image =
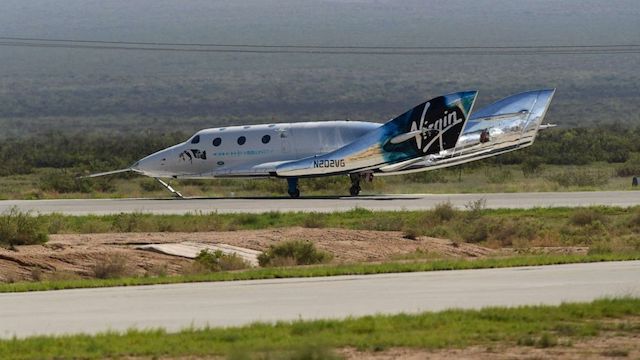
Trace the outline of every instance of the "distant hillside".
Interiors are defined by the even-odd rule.
[[[39,133],[53,129],[78,132],[95,131],[127,132],[140,130],[192,132],[198,128],[230,124],[339,119],[384,121],[426,98],[463,89],[480,89],[479,106],[514,92],[543,87],[559,88],[547,119],[565,126],[581,126],[615,122],[639,124],[640,54],[544,56],[440,56],[207,54],[0,47],[0,137]],[[504,0],[452,1],[425,5],[423,1],[357,0],[312,1],[306,0],[195,1],[143,0],[132,2],[121,0],[106,1],[64,0],[58,2],[6,0],[0,13],[0,35],[112,40],[261,44],[377,45],[413,46],[526,45],[621,43],[638,43],[640,2],[623,0],[611,6],[609,2],[588,0],[517,2]]]

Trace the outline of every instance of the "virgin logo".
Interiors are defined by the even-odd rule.
[[[412,123],[410,131],[423,130],[415,136],[416,146],[425,153],[426,153],[434,142],[438,139],[440,146],[441,151],[442,149],[442,137],[444,133],[454,126],[461,123],[464,119],[459,119],[456,111],[445,111],[442,117],[432,122],[425,124],[425,115],[431,103],[426,103],[420,120]]]

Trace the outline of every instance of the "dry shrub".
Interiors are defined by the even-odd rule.
[[[576,210],[571,214],[570,221],[573,225],[580,226],[590,225],[596,222],[604,223],[604,215],[592,209],[585,208]]]
[[[154,221],[154,218],[148,214],[137,212],[132,213],[122,213],[115,215],[112,222],[112,226],[116,231],[121,232],[129,232],[152,231],[157,231],[157,227]]]
[[[517,242],[518,242],[519,246],[523,246],[527,244],[527,242],[534,239],[542,228],[541,224],[524,220],[517,221],[511,220],[499,222],[494,228],[493,226],[490,232],[492,237],[500,242],[501,246],[510,246]]]
[[[513,222],[508,222],[503,226],[499,227],[493,235],[495,239],[499,241],[501,246],[509,246],[513,245],[515,239],[517,239],[517,235],[518,231],[516,226]]]
[[[222,256],[219,261],[220,268],[224,271],[238,270],[245,269],[251,266],[242,258],[236,254],[227,254],[226,256]]]
[[[640,228],[640,209],[636,209],[631,215],[628,220],[628,223],[629,227],[634,228]]]
[[[121,254],[114,254],[105,257],[96,261],[96,263],[92,266],[92,270],[96,278],[102,279],[119,278],[124,277],[130,274],[130,271],[128,263],[128,259],[125,255]]]
[[[41,217],[32,216],[30,212],[25,212],[13,207],[8,210],[0,214],[0,245],[5,245],[12,247],[20,245],[44,244],[48,239],[48,235],[45,224]]]
[[[473,219],[477,219],[481,217],[486,207],[486,198],[478,198],[480,199],[470,201],[465,204],[465,208],[467,212],[466,217],[471,220]]]
[[[105,233],[113,231],[110,224],[106,222],[99,219],[92,218],[88,218],[88,219],[82,222],[79,227],[78,231],[81,233]]]
[[[41,281],[43,278],[43,272],[41,268],[39,267],[35,267],[31,269],[31,277],[32,281]]]
[[[577,186],[578,187],[588,187],[603,186],[609,182],[609,173],[604,171],[583,169],[573,169],[569,168],[561,172],[548,176],[547,180],[554,182],[563,187]]]
[[[81,278],[80,275],[70,271],[60,270],[61,271],[57,270],[53,272],[46,275],[45,280],[52,281],[59,281],[76,280]]]
[[[274,260],[279,259],[277,258],[284,259],[290,258],[295,260],[295,264],[300,265],[308,265],[328,262],[331,258],[330,254],[326,252],[318,250],[312,242],[296,240],[294,241],[287,241],[275,245],[271,245],[267,250],[258,256],[258,259],[260,266],[276,266]]]
[[[477,243],[488,240],[489,235],[489,229],[487,223],[481,219],[477,219],[472,222],[462,229],[461,235],[464,241],[470,243]]]
[[[447,201],[447,202],[437,204],[434,209],[433,213],[436,218],[442,222],[452,220],[456,215],[456,210],[451,202]]]
[[[214,251],[202,250],[195,259],[195,263],[199,265],[205,271],[213,272],[246,269],[251,266],[241,257],[235,253],[227,254],[219,250]]]
[[[269,266],[276,267],[287,267],[296,266],[297,262],[295,258],[291,257],[282,257],[278,256],[270,260],[269,265]]]
[[[313,214],[306,217],[303,222],[303,227],[310,228],[322,228],[326,226],[326,225],[323,218],[318,214]]]

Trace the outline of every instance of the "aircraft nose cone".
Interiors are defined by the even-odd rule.
[[[152,154],[138,161],[131,167],[133,170],[149,176],[154,176],[154,174],[158,174],[162,169],[163,162],[162,154]]]

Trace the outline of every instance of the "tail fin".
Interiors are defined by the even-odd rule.
[[[389,154],[389,162],[406,160],[413,157],[439,153],[444,150],[454,148],[464,128],[476,98],[477,91],[465,91],[437,97],[417,106],[383,125],[382,129],[386,140],[383,144],[384,151]]]
[[[455,147],[458,139],[464,127],[477,95],[477,91],[466,91],[437,97],[419,105],[399,116],[391,120],[358,139],[332,152],[282,164],[276,167],[276,176],[303,176],[324,175],[362,171],[368,169],[375,169],[385,165],[421,157]]]

